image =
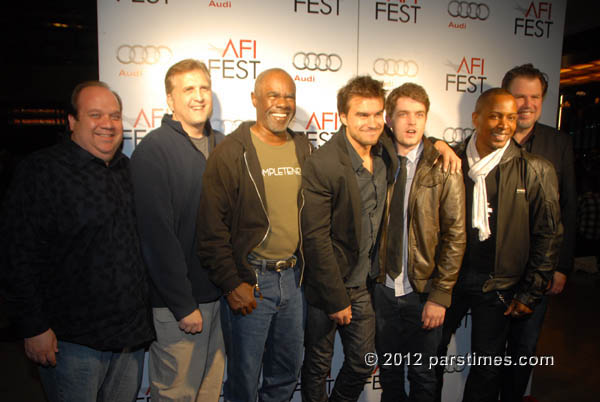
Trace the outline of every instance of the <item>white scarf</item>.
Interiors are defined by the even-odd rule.
[[[480,157],[476,148],[477,132],[474,133],[467,146],[466,152],[469,168],[468,174],[475,184],[473,192],[472,215],[472,227],[479,229],[479,241],[487,240],[491,234],[488,217],[488,204],[485,178],[489,173],[500,161],[505,151],[509,146],[510,140],[506,143],[504,147],[494,151],[483,158]]]

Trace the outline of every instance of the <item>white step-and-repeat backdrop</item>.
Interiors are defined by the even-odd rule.
[[[558,101],[559,75],[566,1],[496,0],[461,1],[451,0],[158,0],[98,0],[99,62],[100,79],[106,82],[122,96],[124,102],[125,152],[129,155],[146,133],[159,126],[163,114],[168,112],[164,90],[164,76],[169,66],[184,58],[195,58],[205,61],[211,72],[214,99],[213,126],[227,134],[242,121],[256,118],[250,97],[255,77],[262,71],[272,67],[284,68],[294,79],[297,86],[297,115],[290,128],[306,133],[317,147],[328,140],[341,124],[336,108],[336,93],[353,75],[368,74],[383,81],[388,91],[409,80],[424,85],[430,97],[431,103],[426,133],[453,143],[472,133],[471,115],[477,98],[483,90],[500,85],[504,73],[516,65],[530,62],[549,75],[550,86],[545,100],[542,121],[550,125],[555,124]],[[444,401],[461,400],[463,381],[469,368],[465,366],[451,366],[447,369]],[[464,323],[448,353],[466,354],[469,350],[468,323]],[[379,401],[378,379],[376,371],[362,396],[363,401]],[[342,352],[338,342],[331,384],[341,364]],[[147,377],[138,400],[149,400]],[[301,400],[297,391],[293,400]]]

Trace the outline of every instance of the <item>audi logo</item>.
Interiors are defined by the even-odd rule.
[[[297,52],[293,57],[293,64],[296,69],[303,70],[316,71],[314,70],[336,72],[340,70],[342,66],[342,58],[336,54],[331,54],[308,52],[309,53]]]
[[[409,60],[399,60],[379,58],[374,61],[373,66],[373,70],[375,74],[380,75],[394,76],[409,77],[415,77],[418,73],[419,70],[418,65],[415,61]]]
[[[465,139],[473,134],[474,130],[473,128],[459,128],[447,127],[443,132],[443,140],[448,143],[456,143],[461,142]]]
[[[475,20],[487,20],[490,14],[490,9],[488,5],[484,3],[479,3],[463,1],[459,1],[453,0],[448,5],[448,12],[450,16],[454,17],[467,18]]]
[[[165,46],[124,45],[121,45],[117,50],[116,59],[123,64],[155,64],[170,59],[173,55],[171,49]]]

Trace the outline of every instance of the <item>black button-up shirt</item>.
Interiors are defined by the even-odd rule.
[[[359,190],[361,198],[361,226],[359,244],[359,255],[356,267],[350,271],[350,274],[345,283],[346,287],[350,287],[365,286],[367,277],[371,269],[371,256],[376,240],[382,218],[387,188],[386,173],[386,167],[382,157],[382,148],[379,143],[372,147],[371,153],[373,162],[373,174],[364,168],[362,159],[346,138],[347,145],[353,169],[356,175]]]
[[[62,143],[34,154],[21,164],[4,202],[2,232],[6,240],[3,265],[5,283],[1,286],[11,315],[21,336],[30,337],[52,328],[59,340],[82,344],[98,350],[115,350],[143,345],[152,339],[153,333],[149,319],[148,284],[139,249],[128,158],[118,152],[108,165],[68,139]]]

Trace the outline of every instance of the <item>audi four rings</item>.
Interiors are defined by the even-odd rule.
[[[306,53],[302,52],[297,52],[293,57],[293,64],[296,69],[313,71],[317,70],[322,71],[328,71],[335,72],[340,70],[342,66],[342,59],[339,55],[335,54],[318,53],[310,52]]]
[[[378,58],[374,61],[373,66],[373,70],[375,74],[380,75],[396,76],[407,77],[415,77],[418,73],[419,70],[418,65],[415,61],[409,60],[399,60]]]
[[[459,1],[453,0],[448,5],[448,12],[450,16],[455,17],[483,20],[487,20],[490,14],[490,9],[488,5],[484,3],[479,3],[463,1]]]
[[[161,61],[170,59],[173,55],[171,50],[166,46],[125,45],[125,44],[118,47],[116,57],[119,62],[123,64],[155,64]]]
[[[473,128],[461,128],[447,127],[443,133],[443,140],[449,143],[460,142],[469,136],[473,134],[474,130]]]

